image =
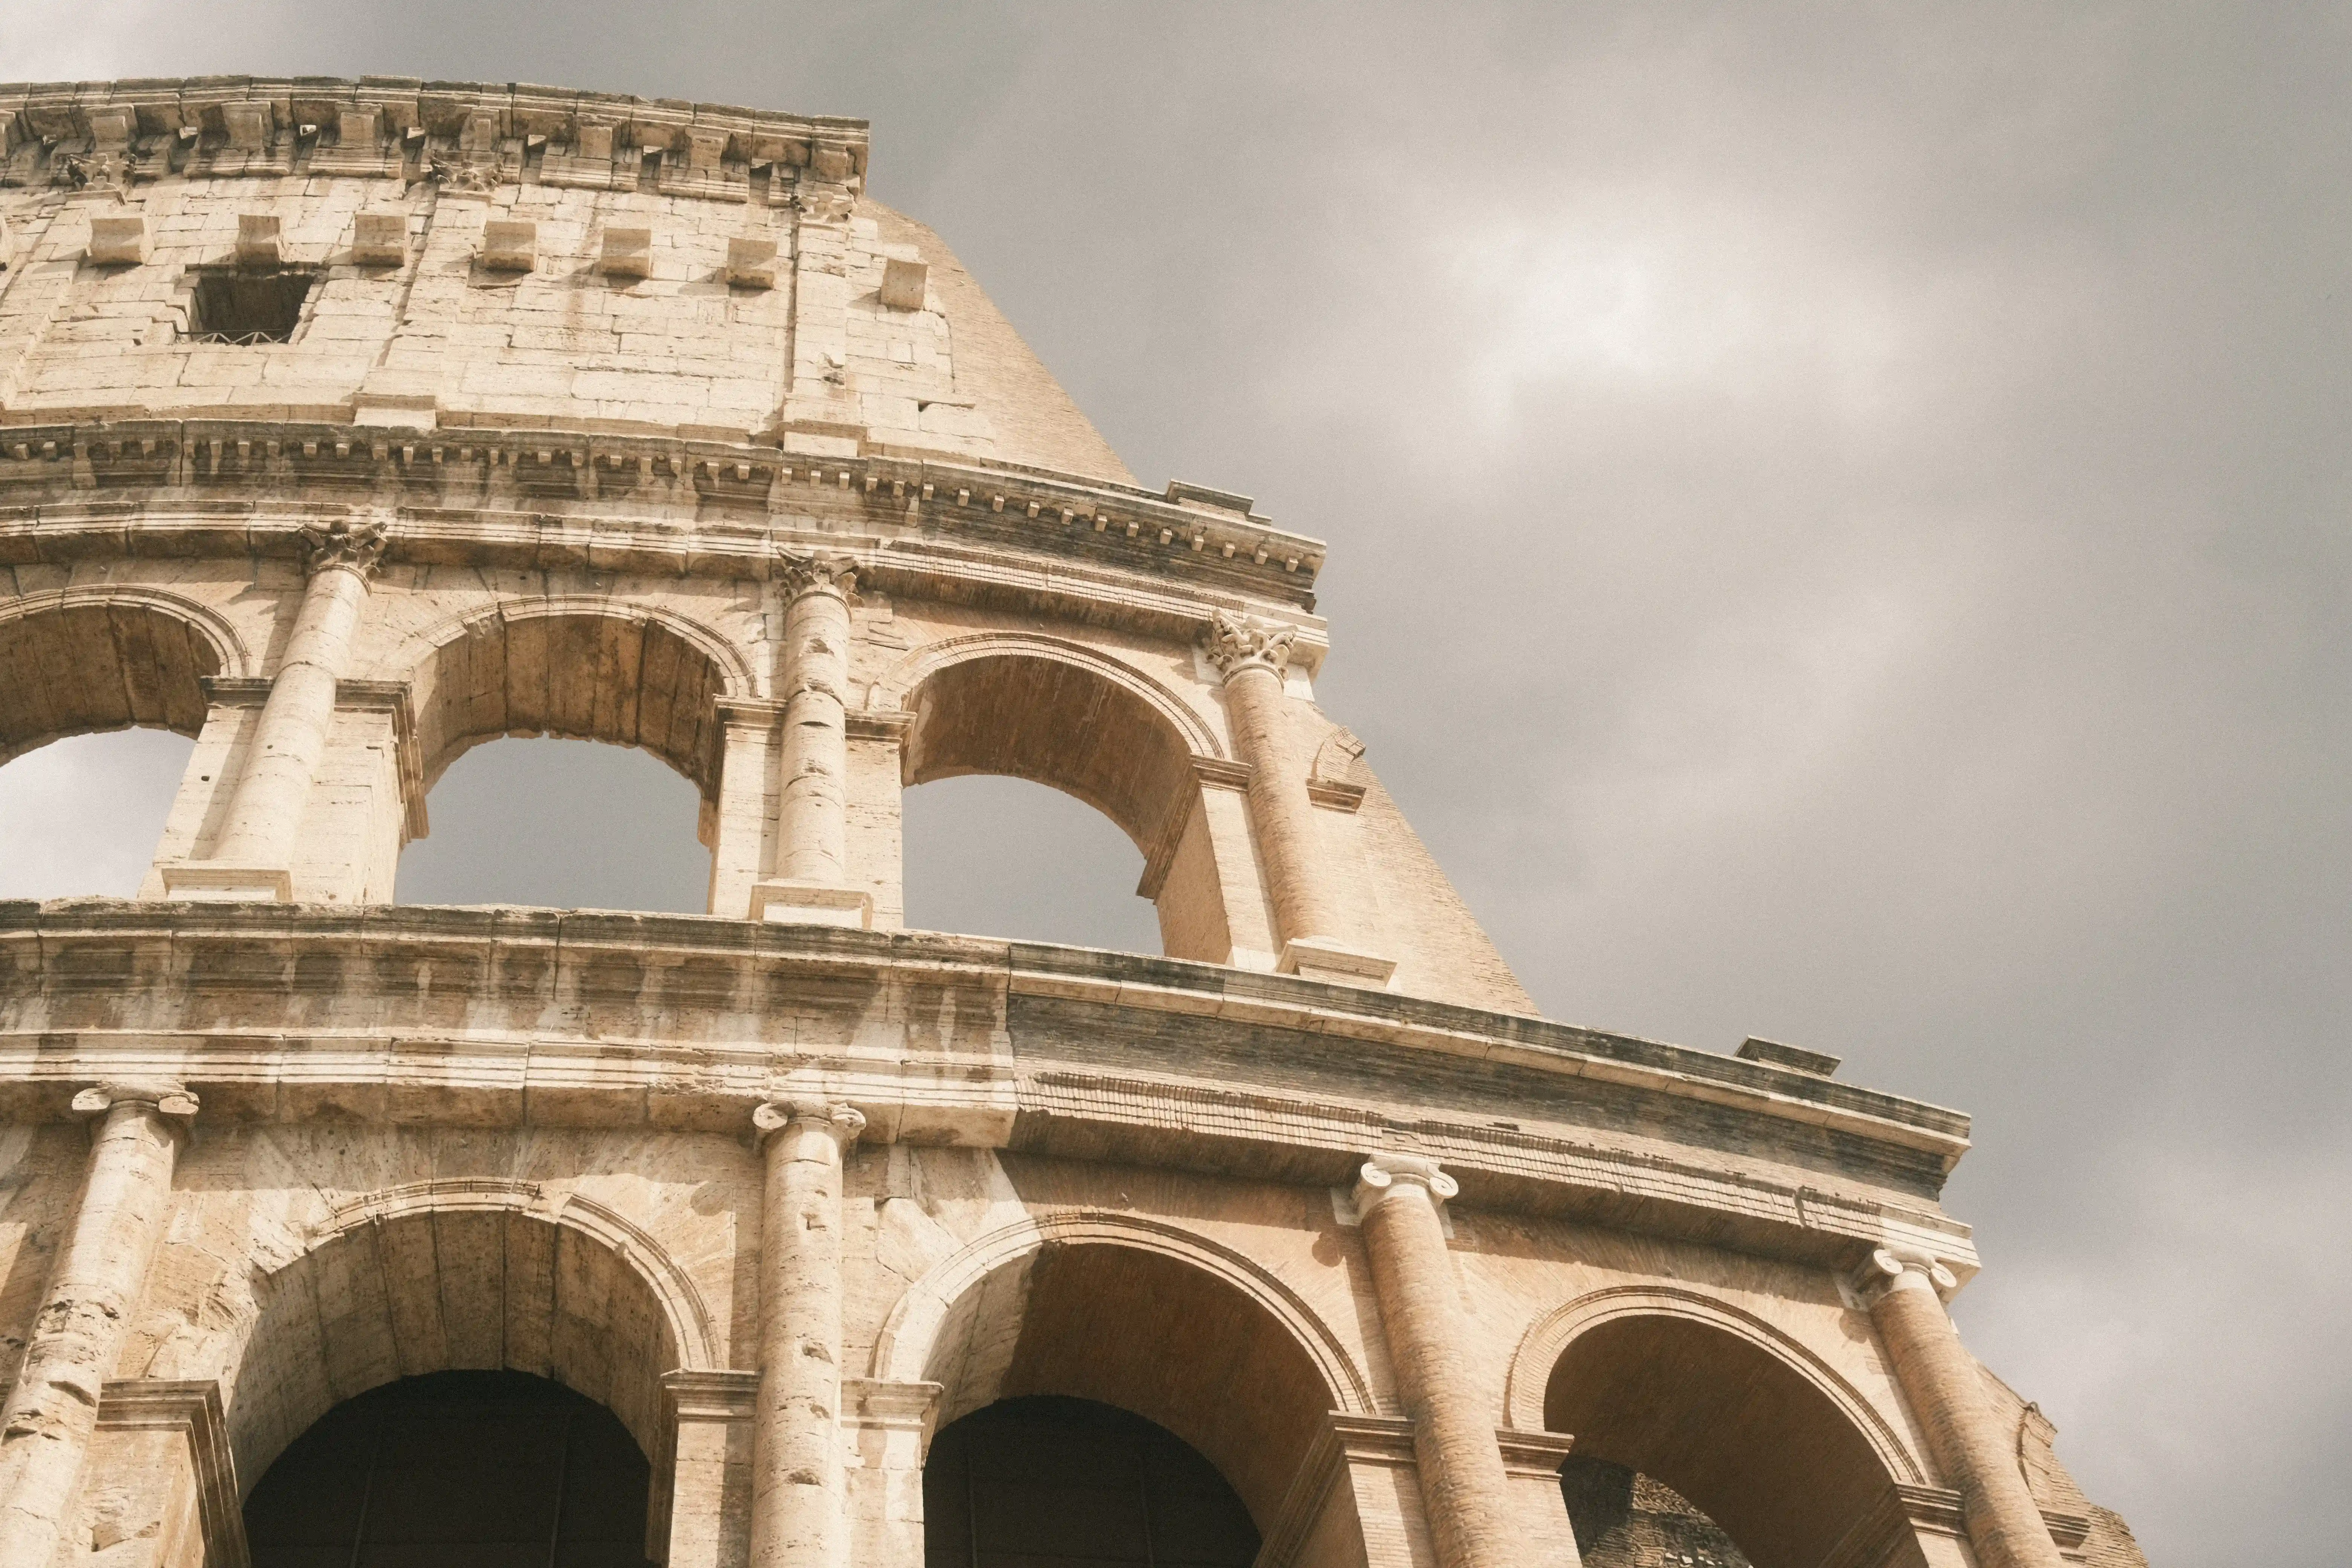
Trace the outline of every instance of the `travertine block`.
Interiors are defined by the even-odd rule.
[[[274,266],[284,259],[282,248],[282,218],[276,213],[248,213],[238,214],[235,255],[240,264],[249,266]]]
[[[730,238],[728,243],[726,275],[729,281],[738,286],[765,289],[774,286],[779,248],[774,238],[757,236],[738,236]]]

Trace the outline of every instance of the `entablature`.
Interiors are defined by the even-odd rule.
[[[1213,514],[1134,489],[988,466],[869,456],[813,458],[755,444],[486,429],[420,431],[237,421],[142,422],[0,426],[0,564],[127,557],[296,556],[301,525],[340,511],[390,517],[389,561],[764,580],[777,572],[780,550],[820,548],[857,556],[861,581],[880,593],[1034,606],[1053,600],[1087,618],[1122,621],[1152,634],[1193,637],[1213,609],[1279,609],[1303,628],[1298,659],[1311,673],[1327,646],[1311,608],[1324,545],[1243,515]]]
[[[979,939],[673,917],[506,910],[247,908],[88,901],[0,904],[0,1112],[26,1121],[64,1116],[73,1089],[96,1078],[168,1074],[190,1083],[214,1117],[730,1129],[781,1084],[813,1081],[866,1113],[877,1141],[971,1144],[1341,1186],[1366,1147],[1402,1146],[1444,1160],[1473,1207],[1564,1215],[1839,1267],[1894,1237],[1932,1239],[1939,1257],[1970,1259],[1966,1228],[1942,1215],[1934,1194],[1966,1146],[1967,1119],[1955,1112],[1758,1063],[1509,1015],[1214,965]]]

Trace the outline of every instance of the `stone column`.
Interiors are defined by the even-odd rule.
[[[1459,1188],[1433,1161],[1402,1154],[1375,1154],[1360,1167],[1355,1198],[1384,1330],[1405,1415],[1412,1424],[1414,1455],[1432,1535],[1442,1568],[1511,1568],[1521,1560],[1513,1496],[1492,1412],[1480,1395],[1463,1347],[1468,1337],[1437,1206]]]
[[[847,874],[846,740],[847,658],[851,635],[848,597],[855,588],[855,567],[848,560],[784,557],[786,598],[782,681],[785,713],[781,742],[775,878],[753,889],[753,918],[861,926],[870,924],[871,896],[849,889]]]
[[[1350,984],[1382,985],[1393,971],[1395,963],[1353,952],[1340,937],[1347,928],[1306,788],[1307,772],[1293,745],[1284,674],[1297,634],[1295,628],[1265,626],[1216,611],[1206,641],[1207,656],[1220,672],[1234,747],[1250,772],[1247,791],[1253,827],[1276,921],[1280,971]]]
[[[338,692],[373,574],[387,542],[383,525],[338,519],[326,526],[303,529],[309,576],[295,626],[246,752],[220,834],[208,858],[165,868],[167,895],[213,899],[292,899],[290,868],[303,810],[325,755],[334,724]]]
[[[104,1383],[111,1374],[166,1218],[176,1154],[196,1100],[175,1084],[102,1084],[78,1093],[72,1106],[79,1114],[100,1116],[78,1208],[37,1316],[16,1384],[0,1412],[0,1563],[47,1564],[55,1554],[81,1480]]]
[[[751,1568],[843,1568],[844,1523],[840,1424],[842,1313],[841,1241],[844,1152],[864,1130],[865,1117],[847,1105],[803,1101],[765,1103],[753,1114],[765,1161],[759,1320],[761,1361],[753,1433]]]
[[[1906,1249],[1874,1251],[1855,1283],[1865,1300],[1902,1388],[1944,1478],[1960,1495],[1964,1525],[1980,1568],[2063,1568],[2063,1561],[2017,1461],[2012,1434],[2004,1433],[1985,1395],[1977,1363],[1961,1342],[1940,1294],[1958,1286],[1951,1273],[1929,1256]]]

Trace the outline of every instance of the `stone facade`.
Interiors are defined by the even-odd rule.
[[[2046,1421],[1968,1357],[1942,1303],[1977,1268],[1969,1231],[1937,1199],[1969,1138],[1965,1116],[1836,1081],[1832,1060],[1758,1041],[1729,1058],[1544,1021],[1313,689],[1329,643],[1313,593],[1324,550],[1209,488],[1141,489],[935,237],[866,196],[864,124],[516,87],[220,79],[0,89],[0,761],[65,734],[152,724],[196,745],[141,899],[0,905],[0,1310],[11,1384],[0,1426],[0,1563],[236,1568],[249,1561],[239,1503],[291,1443],[340,1403],[405,1375],[500,1368],[551,1378],[610,1408],[652,1464],[646,1556],[676,1567],[922,1563],[924,1455],[940,1426],[1012,1396],[1071,1395],[1143,1415],[1206,1459],[1248,1510],[1266,1568],[1576,1563],[1560,1469],[1572,1447],[1689,1498],[1760,1568],[2137,1563],[2128,1537],[2057,1465]],[[392,906],[396,861],[455,756],[510,733],[642,745],[697,784],[713,868],[708,918]],[[898,800],[906,785],[971,772],[1031,778],[1096,805],[1141,849],[1166,952],[1152,958],[904,931]]]

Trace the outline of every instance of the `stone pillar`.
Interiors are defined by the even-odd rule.
[[[840,1406],[842,1319],[841,1249],[843,1157],[865,1127],[865,1117],[846,1105],[805,1101],[762,1104],[753,1115],[765,1162],[759,1317],[761,1362],[753,1437],[751,1568],[841,1568],[845,1562]]]
[[[1414,1455],[1432,1535],[1442,1568],[1510,1568],[1521,1560],[1516,1505],[1491,1411],[1479,1394],[1463,1347],[1470,1332],[1462,1316],[1438,1205],[1459,1189],[1432,1161],[1402,1154],[1375,1154],[1360,1167],[1355,1199],[1403,1412],[1412,1424]]]
[[[163,876],[167,896],[215,900],[291,900],[290,866],[302,813],[325,756],[335,719],[337,695],[367,592],[386,542],[383,525],[336,520],[325,527],[304,528],[309,576],[296,623],[245,755],[219,837],[206,859],[165,867]]]
[[[48,1564],[78,1493],[99,1412],[102,1386],[112,1372],[166,1219],[176,1154],[196,1100],[177,1085],[102,1084],[78,1093],[72,1106],[79,1114],[100,1116],[79,1207],[58,1258],[15,1385],[0,1413],[0,1563]]]
[[[1341,938],[1346,927],[1306,788],[1307,771],[1293,747],[1284,675],[1297,631],[1259,626],[1219,611],[1213,617],[1206,643],[1207,656],[1222,674],[1229,721],[1239,759],[1250,768],[1247,792],[1254,831],[1278,928],[1278,971],[1346,984],[1383,986],[1395,968],[1393,962],[1354,952]]]
[[[1985,1396],[1977,1363],[1962,1343],[1943,1303],[1941,1292],[1958,1288],[1953,1275],[1929,1256],[1906,1249],[1874,1251],[1855,1282],[1868,1306],[1897,1378],[1943,1477],[1959,1494],[1964,1526],[1980,1568],[2063,1568],[2063,1560],[2020,1468],[2011,1435],[2003,1431]]]
[[[847,868],[846,723],[847,659],[851,633],[848,596],[855,589],[855,568],[849,561],[785,557],[786,598],[782,681],[785,714],[781,740],[775,878],[754,888],[752,918],[866,927],[871,923],[871,896],[849,888]]]

